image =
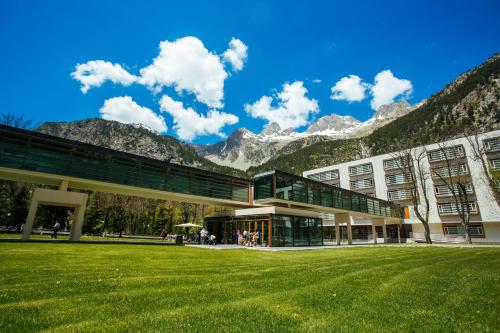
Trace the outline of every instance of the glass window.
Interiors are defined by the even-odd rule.
[[[295,179],[292,186],[293,192],[293,199],[294,201],[303,202],[307,202],[307,188],[305,183],[301,180]]]
[[[321,205],[321,188],[319,184],[311,183],[308,187],[308,203],[311,204],[317,205]]]
[[[292,189],[293,182],[290,176],[280,174],[276,174],[276,198],[286,200],[293,200],[293,187]]]
[[[309,224],[310,244],[311,245],[323,245],[322,226],[322,220],[317,218],[309,218],[308,220]]]
[[[293,218],[290,216],[282,216],[283,225],[284,241],[284,246],[292,246],[294,245],[293,232]]]
[[[297,246],[305,246],[309,245],[309,232],[308,219],[304,217],[294,217],[294,245]]]
[[[272,198],[273,196],[273,175],[263,177],[259,178],[254,181],[254,199],[259,200],[259,199],[263,199]]]
[[[275,247],[280,247],[284,246],[284,229],[282,217],[280,216],[274,215],[272,221],[272,246]]]

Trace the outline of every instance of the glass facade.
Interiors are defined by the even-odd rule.
[[[223,175],[198,169],[143,157],[100,147],[29,131],[17,129],[6,126],[0,126],[0,166],[5,167],[87,179],[164,191],[244,202],[248,202],[251,181],[245,179]]]
[[[254,200],[273,198],[310,204],[327,207],[349,210],[386,217],[394,217],[398,218],[402,216],[402,211],[399,206],[391,202],[382,200],[363,194],[347,190],[298,176],[278,171],[258,176],[254,181],[254,185],[256,189],[262,188],[266,190],[255,190]]]
[[[292,216],[290,215],[256,215],[232,217],[209,217],[205,219],[205,224],[210,233],[214,234],[222,243],[229,244],[237,244],[232,236],[237,231],[243,232],[244,231],[252,232],[259,231],[262,235],[259,245],[277,247],[308,246],[318,246],[323,245],[322,222],[322,218]]]
[[[323,245],[322,223],[322,219],[318,218],[283,215],[272,215],[272,246],[276,246],[280,247],[285,246],[316,246]]]

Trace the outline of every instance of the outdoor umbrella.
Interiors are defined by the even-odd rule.
[[[189,229],[189,228],[194,227],[201,227],[201,226],[196,224],[190,223],[182,223],[184,224],[179,224],[175,226],[178,227],[185,227],[186,229],[186,237],[187,237]]]

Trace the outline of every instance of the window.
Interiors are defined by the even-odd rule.
[[[384,160],[383,164],[385,170],[400,168],[402,164],[401,165],[402,161],[401,158],[394,158],[396,159]],[[405,164],[405,168],[406,167],[410,165]],[[403,160],[406,161],[406,158]],[[410,163],[411,165],[411,162]]]
[[[455,184],[451,190],[449,186],[445,185],[443,185],[435,186],[435,192],[436,196],[450,196],[454,194],[452,193],[459,194],[458,190],[459,188],[458,184]],[[473,192],[472,187],[473,186],[469,183],[464,185],[467,193],[471,193]]]
[[[463,147],[461,146],[455,146],[453,147],[443,148],[441,149],[429,152],[429,160],[432,162],[441,161],[447,159],[453,159],[457,158],[462,157],[464,156],[463,151]]]
[[[453,202],[449,202],[451,203],[440,203],[438,204],[438,208],[439,214],[444,214],[446,215],[451,214],[460,214],[457,210],[456,204]],[[469,202],[468,204],[471,213],[477,213],[477,207],[475,202]],[[464,205],[463,209],[465,212],[466,208],[465,203],[462,205]]]
[[[407,182],[407,180],[404,174],[402,173],[397,173],[399,174],[394,174],[386,175],[386,184],[390,185],[395,184],[402,184]]]
[[[365,164],[351,167],[349,169],[349,174],[352,175],[359,175],[369,173],[372,171],[372,165],[369,163]]]
[[[493,159],[489,161],[491,162],[490,163],[493,169],[498,170],[500,169],[500,159]]]
[[[319,172],[321,173],[309,174],[307,177],[307,178],[318,181],[323,181],[334,180],[339,178],[339,174],[338,170],[328,170],[330,171]]]
[[[462,175],[466,174],[468,169],[466,164],[462,164],[458,165],[455,165],[448,167],[447,166],[434,169],[433,170],[433,174],[434,176],[438,176],[438,175],[444,178],[452,176]]]
[[[387,192],[388,196],[388,200],[392,201],[393,200],[405,200],[410,199],[412,198],[411,193],[409,189],[401,189],[397,190],[389,191]],[[415,194],[414,190],[413,191]]]
[[[499,151],[500,149],[500,137],[499,137],[487,140],[484,141],[484,142],[486,150],[490,152],[497,151]]]
[[[369,188],[373,187],[373,178],[364,178],[366,179],[361,179],[350,181],[351,189],[360,189]]]
[[[463,226],[459,225],[444,225],[443,229],[445,235],[463,235],[465,234],[465,230]],[[472,237],[480,237],[484,236],[484,233],[482,225],[478,225],[474,224],[473,225],[469,225],[469,229]]]

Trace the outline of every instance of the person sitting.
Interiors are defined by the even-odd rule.
[[[216,245],[216,236],[212,234],[211,236],[210,234],[209,241],[209,245]]]

